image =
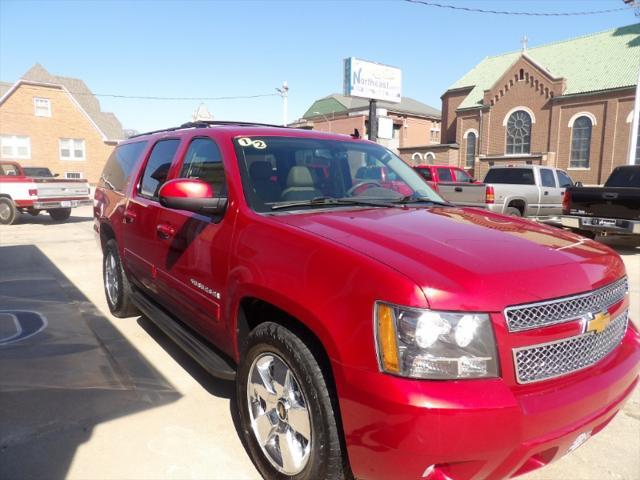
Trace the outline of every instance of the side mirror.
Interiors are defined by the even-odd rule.
[[[198,179],[174,179],[163,184],[158,193],[160,204],[168,208],[180,210],[184,210],[205,215],[213,215],[220,216],[225,212],[227,204],[227,198],[221,197],[215,197],[213,189],[210,184]]]
[[[579,181],[577,182],[575,182],[574,185],[576,187],[581,188],[583,187],[583,183]]]

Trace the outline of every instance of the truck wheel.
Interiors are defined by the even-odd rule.
[[[252,457],[262,476],[267,479],[313,480],[318,479],[339,480],[351,478],[346,459],[341,446],[336,419],[338,414],[332,403],[329,389],[322,370],[308,347],[291,331],[275,323],[267,322],[258,326],[250,333],[245,357],[241,361],[236,381],[237,389],[237,401],[242,429]]]
[[[522,217],[522,213],[521,212],[518,208],[512,207],[507,207],[504,212],[505,215],[515,216],[520,217]]]
[[[112,239],[105,244],[103,259],[103,277],[105,293],[108,305],[111,312],[115,317],[122,318],[139,315],[139,311],[131,301],[131,286],[127,278],[122,266],[119,255],[116,241]]]
[[[59,208],[61,209],[56,209],[48,210],[48,212],[53,221],[62,221],[66,220],[70,217],[71,213],[71,208]]]
[[[8,198],[2,197],[0,200],[0,224],[9,225],[13,224],[16,219],[17,215],[17,211],[14,204],[12,200]]]

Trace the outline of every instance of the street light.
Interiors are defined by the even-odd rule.
[[[322,113],[318,111],[314,111],[313,114],[317,114],[322,116],[329,125],[329,133],[333,132],[332,131],[332,124],[330,120]]]

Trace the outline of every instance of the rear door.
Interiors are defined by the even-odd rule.
[[[222,217],[213,217],[159,206],[156,221],[157,241],[165,247],[155,261],[158,288],[164,300],[175,315],[218,345],[224,335],[224,327],[221,323],[221,300],[225,289],[228,267],[228,257],[235,218],[233,209],[229,209]],[[227,197],[226,177],[222,156],[215,140],[207,136],[197,136],[189,139],[183,159],[175,178],[191,178],[203,180],[211,185],[217,197]]]
[[[125,224],[124,233],[124,259],[125,265],[135,281],[143,285],[158,301],[162,302],[157,282],[157,260],[166,254],[167,244],[158,240],[158,213],[160,206],[158,199],[158,191],[167,179],[173,161],[181,141],[176,138],[158,140],[153,146],[146,162],[127,203],[123,216]]]
[[[562,213],[562,197],[564,189],[559,186],[554,170],[549,168],[540,168],[540,187],[541,191],[540,198],[541,199],[539,212],[539,216],[557,215]]]

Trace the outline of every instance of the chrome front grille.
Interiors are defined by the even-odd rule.
[[[564,375],[589,367],[605,357],[620,343],[626,331],[628,319],[628,309],[620,314],[600,333],[590,332],[557,341],[514,349],[513,354],[517,381],[522,384],[544,380]]]
[[[606,309],[624,298],[628,289],[627,278],[625,277],[618,281],[596,290],[582,294],[541,302],[505,308],[504,313],[509,331],[516,332],[552,325],[574,320],[588,313],[593,313]]]

